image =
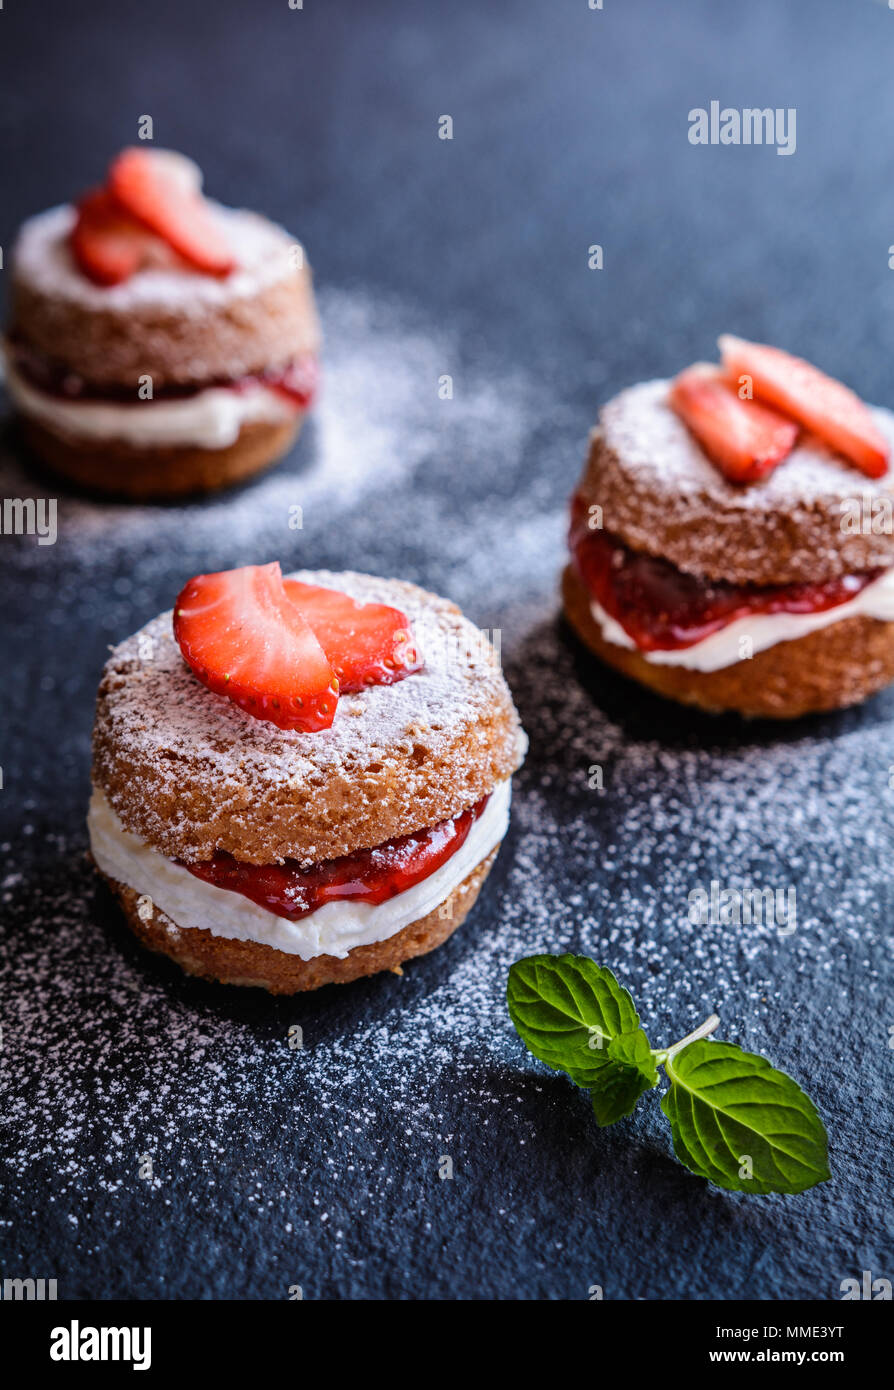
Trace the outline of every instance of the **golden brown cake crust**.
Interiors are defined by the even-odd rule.
[[[448,938],[465,920],[496,857],[498,844],[435,910],[383,941],[354,948],[344,959],[325,955],[307,961],[264,944],[219,937],[204,929],[178,927],[146,898],[141,899],[134,890],[102,874],[121,904],[129,926],[145,947],[170,957],[188,973],[223,983],[264,988],[274,994],[288,994],[315,989],[330,983],[342,983],[397,967],[410,958],[428,953]]]
[[[309,865],[440,823],[471,806],[517,769],[527,744],[493,648],[454,604],[410,584],[355,573],[301,572],[301,579],[400,608],[409,620],[426,666],[398,683],[341,696],[332,728],[313,735],[284,730],[244,713],[233,702],[206,689],[186,666],[172,633],[170,612],[162,615],[112,651],[99,687],[93,747],[93,776],[125,826],[167,857],[197,863],[224,849],[245,862],[264,865],[291,857]]]
[[[852,506],[868,498],[868,511],[894,505],[894,467],[880,480],[871,480],[827,450],[817,439],[805,435],[791,455],[762,482],[744,487],[727,482],[703,453],[691,434],[666,404],[668,381],[646,382],[621,393],[602,409],[599,429],[594,431],[580,486],[585,502],[602,507],[604,529],[615,534],[634,550],[665,558],[685,572],[714,580],[763,585],[821,581],[873,568],[894,566],[894,527],[886,534],[852,534],[842,529],[842,503]],[[886,410],[875,410],[875,421],[894,446],[894,416]]]
[[[175,447],[136,448],[122,441],[79,442],[56,433],[24,415],[18,415],[19,426],[27,445],[57,474],[86,490],[137,502],[170,499],[227,488],[264,470],[288,451],[297,436],[306,412],[300,411],[293,421],[282,423],[251,422],[243,425],[235,442],[223,448]]]
[[[260,216],[213,205],[233,243],[241,268],[222,281],[196,273],[179,274],[144,271],[123,284],[106,289],[91,284],[75,267],[66,243],[74,213],[71,209],[54,209],[25,223],[12,255],[11,332],[33,348],[72,370],[94,386],[132,387],[136,391],[141,376],[151,375],[156,390],[169,386],[231,380],[283,366],[296,357],[318,352],[320,336],[308,264],[292,256],[297,243],[282,229]]]
[[[700,672],[681,667],[651,664],[638,652],[606,642],[591,612],[588,593],[576,570],[570,564],[563,574],[563,600],[567,620],[586,646],[607,664],[663,696],[713,712],[734,711],[745,716],[782,719],[854,705],[894,681],[894,624],[863,617],[851,617],[792,641],[779,643],[746,660],[713,672]]]

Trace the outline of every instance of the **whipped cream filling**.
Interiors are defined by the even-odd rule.
[[[101,789],[94,789],[87,817],[92,855],[101,872],[148,898],[178,928],[198,928],[226,938],[258,942],[307,960],[324,954],[342,958],[358,946],[383,941],[437,908],[499,843],[508,827],[512,783],[508,778],[495,787],[482,814],[474,821],[463,844],[440,868],[420,882],[379,905],[347,900],[326,903],[294,922],[274,914],[239,893],[200,880],[187,869],[157,852],[139,837],[126,830]]]
[[[746,650],[752,656],[779,643],[796,639],[854,616],[864,616],[887,622],[894,621],[894,570],[888,570],[851,599],[830,609],[808,614],[785,613],[771,614],[756,614],[737,619],[693,645],[682,649],[645,651],[640,649],[622,626],[604,610],[595,599],[591,600],[591,612],[607,642],[639,652],[643,659],[655,665],[679,666],[702,672],[710,672],[728,667],[749,658],[743,654]]]
[[[240,388],[212,387],[178,399],[127,403],[89,400],[68,401],[33,387],[18,371],[5,353],[5,383],[13,403],[23,413],[57,434],[84,441],[119,441],[135,447],[196,447],[219,450],[234,443],[244,425],[257,422],[276,424],[294,419],[300,407],[260,381]]]

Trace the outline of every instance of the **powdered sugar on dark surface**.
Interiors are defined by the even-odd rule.
[[[308,1297],[582,1296],[596,1282],[612,1297],[831,1296],[848,1271],[877,1265],[890,1157],[884,1133],[890,902],[890,694],[859,711],[781,730],[701,719],[633,692],[580,651],[557,622],[556,582],[563,554],[564,504],[579,465],[584,432],[560,417],[546,446],[539,426],[551,408],[531,384],[480,363],[472,392],[441,402],[433,386],[451,343],[417,336],[407,312],[348,295],[322,296],[328,331],[327,406],[293,459],[252,489],[182,512],[61,500],[58,546],[6,541],[10,603],[43,614],[12,656],[28,674],[14,709],[2,799],[3,1242],[5,1266],[55,1275],[67,1296],[285,1297],[296,1282]],[[165,604],[191,571],[277,556],[287,565],[344,564],[412,579],[450,596],[498,639],[532,749],[516,784],[512,826],[489,883],[467,925],[442,948],[404,971],[290,1001],[193,982],[132,943],[84,859],[91,699],[108,641],[122,638]],[[599,1132],[582,1093],[532,1060],[514,1034],[503,1002],[508,965],[533,950],[582,950],[611,966],[632,991],[655,1044],[676,1039],[717,1008],[725,1037],[765,1053],[805,1083],[831,1128],[834,1182],[799,1198],[752,1200],[716,1193],[675,1165],[656,1096],[645,1097],[634,1120]],[[715,878],[725,886],[797,887],[797,929],[690,925],[687,894]],[[447,470],[464,477],[462,508],[445,510]],[[353,429],[333,446],[327,420],[354,409]],[[366,358],[383,388],[374,399],[356,388]],[[288,530],[290,504],[304,507],[304,529]],[[46,737],[58,737],[58,755],[35,757]],[[453,1158],[454,1179],[438,1179],[442,1156]],[[604,791],[588,786],[594,765],[603,768]],[[288,1046],[293,1024],[303,1029],[303,1048]],[[646,1266],[633,1253],[644,1239],[652,1254]],[[483,1257],[473,1266],[464,1253],[473,1240]]]
[[[0,243],[7,250],[23,218],[91,186],[148,103],[160,141],[196,157],[215,196],[261,211],[302,237],[316,276],[325,341],[323,396],[289,460],[248,488],[186,507],[135,508],[75,499],[60,491],[58,544],[0,535],[4,679],[0,758],[0,1261],[3,1277],[57,1278],[59,1297],[284,1298],[299,1284],[306,1298],[586,1298],[596,1284],[608,1299],[840,1299],[843,1278],[892,1277],[891,967],[894,691],[855,711],[782,728],[716,722],[659,702],[600,669],[556,622],[567,504],[599,406],[621,389],[714,356],[721,331],[804,354],[870,401],[891,407],[890,199],[891,18],[884,5],[836,0],[609,4],[417,5],[254,5],[218,0],[213,14],[169,0],[144,5],[4,7],[0,147],[6,160]],[[109,648],[166,609],[192,572],[280,558],[284,568],[348,569],[401,577],[452,598],[501,641],[504,667],[532,744],[514,786],[512,827],[469,921],[438,951],[392,974],[290,1001],[198,983],[137,947],[84,859],[92,699]],[[634,1117],[600,1132],[585,1095],[529,1057],[510,1025],[503,996],[510,963],[538,949],[589,951],[630,987],[655,1046],[680,1037],[716,1008],[722,1037],[760,1051],[803,1083],[830,1128],[832,1180],[797,1198],[728,1196],[676,1164],[656,1093],[644,1096]],[[713,99],[798,108],[798,152],[688,145],[686,112]],[[712,882],[797,890],[797,930],[689,924],[688,893]],[[34,484],[10,438],[0,458],[2,497],[27,497]],[[455,116],[455,140],[437,140],[439,112]],[[592,243],[605,247],[604,270],[587,268]],[[587,785],[600,764],[605,791]]]

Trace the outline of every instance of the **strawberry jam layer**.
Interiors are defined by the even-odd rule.
[[[304,868],[292,859],[281,865],[250,865],[237,860],[230,854],[219,850],[210,861],[182,865],[197,877],[218,887],[240,893],[275,915],[295,922],[326,903],[345,899],[377,905],[401,893],[433,874],[459,850],[490,798],[486,795],[470,809],[429,829],[396,838],[382,844]]]
[[[73,402],[83,401],[132,404],[138,400],[135,387],[91,383],[57,360],[49,357],[19,340],[13,339],[6,343],[16,369],[23,379],[35,389],[62,400]],[[281,368],[231,379],[209,379],[199,384],[171,385],[155,387],[151,400],[139,400],[140,405],[187,399],[209,389],[228,389],[243,393],[263,386],[275,391],[300,409],[307,409],[313,401],[318,384],[319,372],[316,358],[307,353]]]
[[[641,651],[676,650],[692,646],[740,618],[771,614],[815,614],[849,602],[885,571],[879,568],[822,582],[767,586],[737,585],[698,578],[680,571],[668,561],[631,550],[617,537],[603,530],[589,530],[587,503],[578,495],[573,500],[569,545],[578,571],[591,597],[619,624]]]

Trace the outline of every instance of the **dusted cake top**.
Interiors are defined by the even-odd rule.
[[[669,381],[655,380],[624,390],[603,408],[580,488],[587,502],[603,507],[603,525],[635,549],[666,558],[686,572],[731,582],[768,584],[822,581],[844,574],[894,564],[894,525],[882,531],[883,513],[894,505],[894,475],[872,480],[857,472],[812,435],[803,434],[790,455],[766,478],[744,488],[727,481],[709,460],[689,430],[667,404]],[[875,407],[872,418],[894,446],[894,414]],[[862,525],[862,513],[879,516],[875,532]],[[860,512],[860,530],[848,525],[846,517]]]
[[[424,662],[424,669],[391,686],[375,686],[341,698],[331,728],[312,733],[283,730],[257,719],[202,685],[186,665],[171,631],[171,613],[163,614],[113,650],[100,688],[94,742],[94,776],[124,824],[169,857],[196,862],[222,848],[249,862],[268,863],[288,857],[311,864],[435,824],[474,804],[519,766],[526,743],[496,656],[483,634],[451,603],[410,584],[351,573],[301,572],[295,577],[346,592],[359,600],[396,605],[408,616]]]

